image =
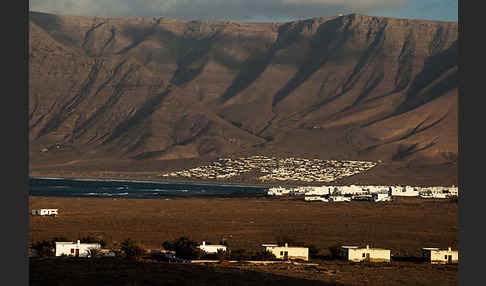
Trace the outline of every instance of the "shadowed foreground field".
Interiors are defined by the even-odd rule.
[[[393,262],[386,264],[370,264],[350,263],[339,261],[322,261],[317,265],[308,265],[276,264],[272,265],[224,264],[202,265],[182,264],[158,262],[140,262],[115,258],[98,258],[94,259],[84,258],[30,258],[30,285],[120,285],[124,286],[145,285],[230,285],[234,286],[245,285],[320,285],[324,286],[337,285],[448,285],[457,285],[457,265],[433,265],[424,263],[404,262]]]
[[[309,202],[293,199],[269,198],[189,198],[168,200],[162,199],[132,199],[36,197],[30,196],[29,201],[29,209],[44,208],[59,208],[58,217],[46,217],[30,216],[30,241],[37,241],[58,236],[64,236],[74,240],[87,235],[95,236],[103,239],[111,246],[116,246],[126,238],[134,239],[147,248],[160,248],[163,241],[185,236],[197,241],[207,241],[217,243],[224,238],[231,249],[243,248],[250,251],[259,250],[260,244],[276,242],[277,237],[286,236],[303,243],[313,244],[321,249],[321,255],[329,255],[327,248],[337,243],[350,245],[368,243],[373,247],[390,248],[392,256],[419,256],[421,247],[457,247],[458,204],[445,200],[426,200],[414,198],[397,198],[392,202],[378,203],[366,202],[330,203]]]

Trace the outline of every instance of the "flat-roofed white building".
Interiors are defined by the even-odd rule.
[[[90,257],[90,250],[93,249],[101,249],[101,245],[98,243],[80,243],[80,239],[75,242],[55,242],[55,256],[59,256],[63,255],[81,257]]]
[[[415,187],[408,186],[404,186],[400,188],[392,188],[392,196],[409,196],[407,197],[414,196],[419,196],[419,191],[414,188]]]
[[[308,247],[292,246],[288,246],[288,242],[287,244],[286,242],[284,246],[280,246],[277,244],[262,244],[262,246],[265,250],[270,252],[270,253],[274,254],[277,259],[299,259],[307,261],[309,260],[309,252]]]
[[[207,253],[218,253],[218,250],[225,251],[227,250],[227,247],[224,245],[214,245],[206,244],[206,243],[204,240],[201,245],[198,246],[198,248],[199,248]]]
[[[379,193],[373,193],[372,196],[373,201],[376,202],[390,201],[392,200],[391,195],[390,197],[388,193],[381,192],[377,192]]]
[[[31,215],[38,215],[45,216],[47,215],[52,216],[50,215],[54,216],[58,214],[58,209],[33,209],[31,213],[33,214]]]
[[[320,196],[307,196],[307,194],[304,198],[305,201],[318,201],[327,202],[329,201],[325,198]]]
[[[351,201],[351,197],[348,197],[340,195],[332,195],[328,197],[329,201],[334,202],[347,202]]]
[[[391,258],[391,251],[388,249],[375,248],[371,248],[367,244],[366,247],[350,246],[341,246],[340,252],[340,256],[345,260],[355,262],[367,261],[372,262],[390,262]]]
[[[458,263],[458,251],[456,250],[452,250],[450,246],[448,249],[430,248],[422,248],[422,254],[424,259],[429,262],[433,264],[443,264]]]

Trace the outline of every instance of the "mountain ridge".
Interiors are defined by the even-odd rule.
[[[258,154],[304,155],[323,159],[338,158],[410,163],[455,164],[457,157],[457,22],[448,22],[375,17],[358,14],[276,23],[189,21],[164,18],[103,18],[59,15],[29,12],[29,139],[31,168],[40,168],[53,162],[62,163],[76,159],[91,160],[102,158],[109,160],[162,160],[227,156],[243,153]]]

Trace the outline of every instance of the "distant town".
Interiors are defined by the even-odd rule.
[[[402,197],[418,197],[423,198],[450,199],[458,197],[458,187],[454,186],[441,186],[423,187],[401,186],[366,186],[351,185],[347,186],[316,186],[284,187],[272,187],[267,191],[267,195],[272,196],[282,196],[286,195],[295,196],[303,196],[305,201],[314,201],[333,202],[357,200],[381,202],[379,201],[391,201],[393,196]]]

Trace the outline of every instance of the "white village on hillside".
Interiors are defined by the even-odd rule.
[[[291,181],[314,182],[331,182],[348,176],[355,175],[374,167],[377,163],[366,161],[347,161],[327,160],[296,158],[292,157],[283,159],[279,159],[275,157],[255,156],[249,157],[241,157],[237,159],[225,158],[221,158],[213,162],[209,165],[195,168],[167,173],[160,175],[163,177],[179,177],[205,179],[225,179],[241,175],[247,172],[256,171],[261,174],[258,178],[261,182],[270,181]]]

